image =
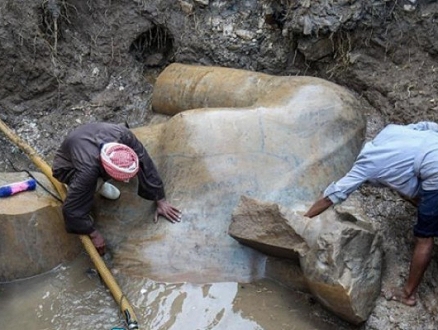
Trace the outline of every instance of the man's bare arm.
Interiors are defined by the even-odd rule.
[[[320,214],[333,205],[332,201],[327,197],[322,197],[314,203],[304,215],[305,216],[311,218]]]

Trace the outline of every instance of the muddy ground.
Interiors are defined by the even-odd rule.
[[[345,86],[357,94],[368,120],[368,138],[372,136],[386,124],[438,119],[438,3],[434,0],[358,1],[278,0],[274,1],[164,0],[147,1],[141,0],[5,0],[0,2],[0,117],[50,163],[57,146],[68,131],[80,124],[98,120],[129,123],[132,127],[147,125],[153,117],[150,101],[156,76],[169,63],[175,62],[233,67],[279,75],[309,75],[324,78]],[[359,193],[364,207],[384,237],[385,257],[383,287],[401,284],[406,280],[413,241],[412,226],[415,221],[415,209],[386,189],[377,190],[364,186]],[[437,295],[438,257],[436,253],[419,290],[419,304],[411,308],[379,299],[370,318],[360,329],[438,329],[438,308]],[[26,157],[0,134],[0,170],[13,171],[12,163],[17,169],[34,169]]]

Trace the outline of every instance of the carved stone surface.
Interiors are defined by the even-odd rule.
[[[99,221],[105,234],[114,242],[114,265],[136,276],[144,276],[171,282],[178,281],[210,282],[219,281],[249,281],[264,276],[266,255],[240,244],[227,234],[232,214],[242,195],[303,209],[313,201],[325,185],[342,175],[352,164],[362,144],[365,123],[356,99],[350,92],[332,83],[312,77],[280,77],[234,69],[171,64],[158,78],[154,91],[153,104],[155,111],[174,116],[162,123],[133,130],[151,155],[164,181],[168,200],[183,211],[182,223],[172,225],[163,220],[153,225],[153,205],[136,196],[135,182],[118,186],[123,190],[121,199],[113,203],[99,200]],[[127,204],[136,206],[126,213]]]

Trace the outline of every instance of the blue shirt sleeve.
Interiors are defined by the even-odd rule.
[[[434,122],[424,121],[416,123],[407,125],[408,128],[415,130],[423,131],[430,130],[436,132],[438,132],[438,124]]]
[[[369,170],[366,165],[362,162],[356,162],[350,171],[342,178],[336,182],[331,183],[324,192],[324,197],[328,197],[332,202],[334,204],[338,204],[347,199],[350,194],[360,187],[360,185],[366,181],[369,177]]]

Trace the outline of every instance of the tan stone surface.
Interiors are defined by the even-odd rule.
[[[243,196],[242,197],[239,204],[232,214],[232,221],[229,227],[229,234],[241,243],[256,249],[268,255],[294,260],[298,261],[300,256],[305,256],[309,248],[304,239],[299,235],[295,231],[290,225],[288,220],[281,212],[278,204],[273,204],[261,203],[256,200]]]
[[[9,281],[33,276],[50,270],[64,262],[73,259],[80,251],[80,243],[76,236],[66,234],[59,203],[39,186],[35,190],[23,192],[4,198],[0,198],[0,282]],[[0,185],[4,185],[25,180],[29,177],[24,173],[0,173]],[[35,177],[47,187],[51,187],[50,182],[40,173],[32,173]]]
[[[242,195],[303,209],[313,201],[325,185],[341,175],[351,166],[362,143],[365,123],[356,99],[346,90],[336,85],[312,77],[278,77],[262,75],[253,72],[220,68],[197,67],[173,64],[160,75],[154,90],[154,107],[156,111],[176,114],[164,123],[133,129],[146,147],[154,160],[165,183],[168,200],[184,212],[181,224],[171,224],[163,220],[153,225],[153,205],[135,196],[135,184],[119,185],[123,191],[122,199],[113,203],[99,200],[99,221],[105,234],[113,242],[114,265],[132,275],[173,282],[250,281],[264,276],[266,256],[239,243],[227,234],[233,211]],[[137,206],[127,211],[126,203]],[[188,109],[205,105],[211,108]]]
[[[243,197],[233,214],[233,220],[229,228],[230,234],[242,243],[257,249],[274,257],[292,259],[298,254],[300,262],[282,263],[278,260],[272,262],[266,273],[271,277],[281,281],[290,287],[302,288],[303,284],[327,308],[348,321],[357,324],[365,321],[373,309],[375,301],[380,292],[382,253],[380,237],[370,227],[370,220],[356,210],[355,216],[348,213],[350,221],[346,221],[347,210],[341,214],[330,209],[315,219],[309,219],[292,210],[280,207],[276,204],[263,202]],[[286,272],[286,267],[290,267],[290,273]],[[300,265],[301,273],[295,268]],[[354,217],[360,217],[360,222]],[[369,225],[362,226],[365,222]]]

